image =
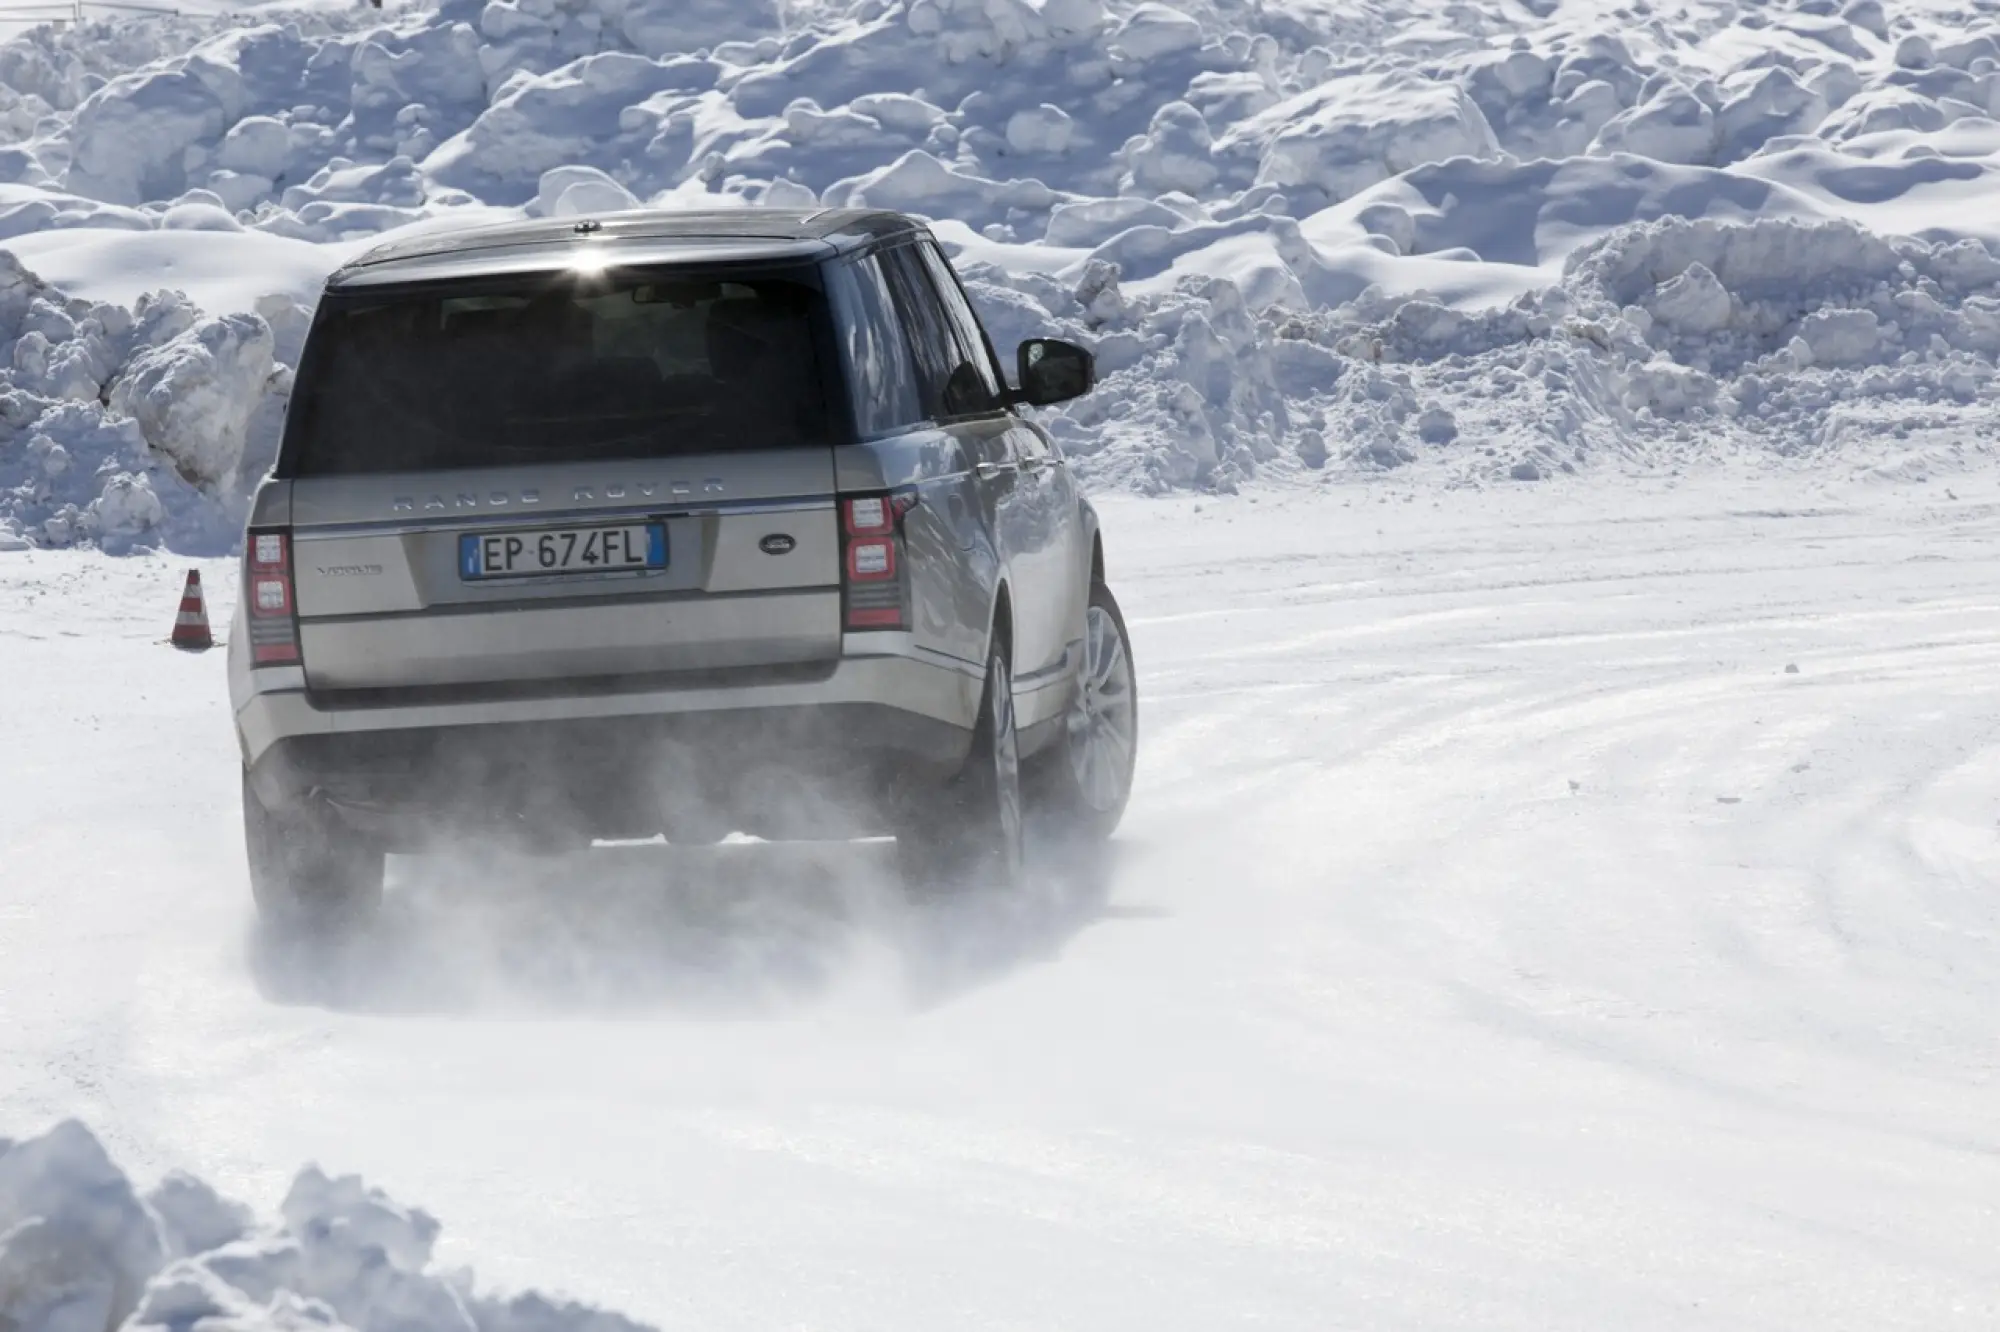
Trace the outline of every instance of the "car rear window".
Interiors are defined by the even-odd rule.
[[[715,275],[679,271],[523,279],[507,283],[327,297],[310,334],[288,420],[281,474],[298,476],[427,470],[796,447],[837,442],[819,348],[827,342],[825,300],[813,274]]]

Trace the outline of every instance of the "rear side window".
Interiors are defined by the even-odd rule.
[[[962,358],[976,369],[986,394],[997,397],[1002,387],[996,368],[990,344],[954,272],[935,244],[927,242],[917,247],[953,328]]]
[[[447,469],[794,447],[837,442],[819,351],[827,336],[826,299],[810,273],[726,277],[676,271],[534,278],[326,299],[310,336],[288,422],[281,474],[299,476]]]
[[[979,369],[983,354],[971,357],[916,246],[904,246],[882,252],[879,258],[897,310],[906,331],[917,368],[919,389],[927,418],[945,419],[993,411],[1000,405],[989,373]]]
[[[863,435],[883,434],[927,419],[909,343],[897,318],[894,302],[878,256],[869,255],[831,270],[830,276],[858,432]]]

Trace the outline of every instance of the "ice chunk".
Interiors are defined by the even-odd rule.
[[[911,150],[889,166],[863,176],[835,183],[823,195],[828,204],[895,208],[930,216],[957,216],[984,220],[1010,209],[1045,212],[1058,200],[1048,187],[1036,179],[995,181],[960,170],[921,150]]]
[[[241,74],[198,52],[171,67],[120,75],[92,94],[75,113],[70,163],[64,177],[66,188],[84,196],[120,205],[179,195],[185,183],[184,155],[189,148],[215,140],[236,117],[234,104],[241,85]]]
[[[1437,445],[1448,444],[1458,437],[1458,427],[1454,414],[1445,407],[1434,405],[1425,409],[1417,418],[1416,425],[1418,435],[1424,442]]]
[[[203,321],[185,333],[136,355],[114,384],[110,405],[136,419],[150,447],[170,460],[182,477],[195,486],[215,492],[233,481],[244,451],[249,424],[274,368],[272,330],[256,315],[232,315]]]
[[[204,1181],[184,1172],[171,1171],[146,1196],[146,1201],[160,1221],[168,1251],[177,1258],[208,1252],[241,1238],[250,1228],[253,1218],[249,1208],[221,1196]]]
[[[289,126],[275,117],[259,115],[244,118],[231,127],[222,139],[218,154],[219,165],[233,171],[273,178],[283,174],[292,154],[292,132]]]
[[[1712,161],[1717,150],[1718,136],[1714,110],[1679,83],[1668,83],[1645,102],[1615,116],[1600,129],[1589,150],[1593,154],[1628,153],[1670,163],[1706,163]]]
[[[749,42],[783,32],[784,16],[780,0],[631,0],[619,13],[616,26],[637,51],[652,57],[709,50],[728,42]]]
[[[1183,217],[1155,201],[1129,197],[1112,199],[1091,199],[1059,204],[1052,211],[1046,237],[1047,244],[1061,246],[1096,246],[1122,232],[1143,224],[1173,230],[1187,225]]]
[[[1075,123],[1068,114],[1052,104],[1044,103],[1037,107],[1024,109],[1013,114],[1008,121],[1006,135],[1009,147],[1019,154],[1061,154],[1069,149],[1075,134]]]
[[[158,1224],[88,1128],[67,1120],[40,1137],[14,1144],[0,1159],[0,1325],[51,1332],[100,1332],[121,1322],[135,1306],[142,1286],[163,1264],[166,1254]]]
[[[543,173],[532,209],[541,215],[552,217],[595,215],[636,208],[640,203],[629,190],[601,170],[585,166],[564,166]]]
[[[1148,62],[1200,47],[1204,40],[1204,32],[1198,20],[1186,12],[1149,0],[1138,6],[1112,34],[1112,46],[1138,62]]]
[[[1722,87],[1727,99],[1715,114],[1718,161],[1729,162],[1753,155],[1768,141],[1781,136],[1808,133],[1819,126],[1829,109],[1824,99],[1785,68],[1771,68],[1746,79],[1727,80]]]
[[[1810,349],[1814,363],[1825,365],[1856,365],[1874,361],[1879,355],[1882,338],[1879,320],[1872,311],[1864,309],[1816,310],[1799,322],[1797,335]]]
[[[1206,191],[1221,173],[1212,160],[1213,136],[1201,112],[1185,102],[1171,102],[1156,111],[1144,135],[1127,148],[1130,187],[1140,192],[1158,194],[1179,189],[1198,194]]]
[[[1255,180],[1283,187],[1312,187],[1330,201],[1346,198],[1392,175],[1423,163],[1457,157],[1491,158],[1500,148],[1484,115],[1460,85],[1402,74],[1373,74],[1341,79],[1282,102],[1230,130],[1218,143],[1219,152],[1235,155],[1256,154]]]
[[[715,70],[705,62],[660,62],[629,52],[607,52],[578,59],[553,72],[514,79],[464,132],[446,141],[424,163],[426,172],[438,180],[476,190],[528,193],[545,171],[572,164],[592,146],[624,134],[622,112],[658,94],[687,91],[713,80]]]
[[[167,1269],[146,1288],[139,1307],[122,1332],[272,1332],[354,1332],[323,1301],[311,1300],[290,1291],[278,1291],[263,1301],[255,1300],[220,1277],[213,1269],[196,1263],[181,1263]]]
[[[1728,291],[1708,268],[1697,262],[1659,287],[1649,307],[1650,313],[1659,323],[1685,334],[1713,333],[1727,326],[1732,316],[1732,302]]]
[[[500,1297],[475,1293],[470,1273],[441,1273],[429,1266],[438,1225],[422,1211],[401,1206],[353,1177],[331,1178],[313,1167],[301,1172],[283,1203],[283,1228],[257,1227],[248,1212],[188,1175],[172,1174],[143,1203],[87,1130],[67,1122],[40,1137],[0,1146],[0,1327],[53,1332],[351,1332],[647,1332],[643,1325],[593,1307],[532,1292]],[[48,520],[53,533],[67,533],[78,520],[68,514]],[[0,549],[16,548],[20,540],[0,529]]]

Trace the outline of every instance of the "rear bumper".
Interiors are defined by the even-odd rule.
[[[943,780],[960,768],[970,747],[983,681],[971,667],[907,649],[900,653],[843,657],[811,677],[739,675],[740,684],[708,678],[683,686],[502,697],[432,691],[421,697],[309,694],[297,671],[262,671],[239,683],[236,718],[243,759],[258,798],[274,809],[324,796],[357,826],[379,826],[396,841],[412,841],[412,831],[497,823],[561,824],[602,836],[663,832],[658,814],[727,823],[727,829],[803,836],[794,828],[765,830],[747,825],[746,816],[835,814],[834,806],[875,806],[904,786]]]

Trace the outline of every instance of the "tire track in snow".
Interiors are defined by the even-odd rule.
[[[1839,1316],[1897,1285],[1910,1298],[1895,1325],[1959,1326],[1994,1303],[1996,1222],[1982,1200],[2000,1191],[2000,1034],[2000,919],[1994,827],[2000,804],[2000,562],[1987,552],[1929,560],[1949,519],[1848,511],[1799,523],[1792,544],[1824,544],[1824,557],[1774,560],[1756,543],[1685,554],[1705,534],[1692,522],[1521,525],[1506,536],[1544,549],[1459,579],[1382,570],[1403,557],[1272,522],[1260,536],[1319,547],[1322,560],[1251,561],[1260,585],[1226,611],[1175,609],[1168,569],[1155,571],[1135,621],[1154,641],[1155,689],[1177,690],[1192,711],[1164,765],[1178,774],[1194,752],[1227,736],[1236,753],[1288,753],[1297,760],[1214,823],[1235,851],[1187,833],[1186,858],[1199,864],[1166,900],[1209,924],[1237,911],[1251,918],[1242,962],[1264,955],[1266,1027],[1291,1027],[1314,1059],[1388,1060],[1360,1031],[1377,1024],[1401,1050],[1453,1050],[1461,1089],[1527,1074],[1646,1127],[1629,1139],[1646,1207],[1731,1194],[1762,1207],[1769,1233],[1725,1215],[1705,1223],[1762,1253],[1785,1320]],[[1837,1256],[1807,1290],[1781,1273],[1803,1252]],[[1310,709],[1287,675],[1346,695]],[[1551,1124],[1589,1117],[1558,1097],[1540,1108]],[[1958,541],[1994,535],[1989,514],[1950,532]],[[1389,538],[1400,549],[1425,538],[1419,521]],[[1203,707],[1204,689],[1233,672],[1238,682]]]

